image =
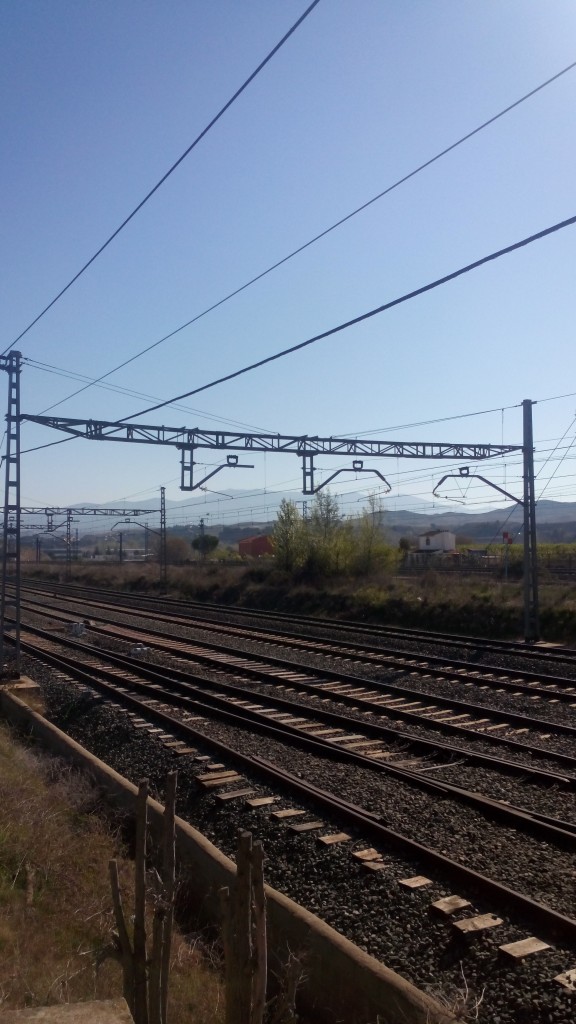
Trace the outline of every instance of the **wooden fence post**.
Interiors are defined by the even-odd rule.
[[[261,843],[252,844],[252,835],[248,832],[239,832],[236,859],[236,878],[231,892],[227,889],[221,890],[221,905],[223,921],[223,941],[225,957],[226,989],[225,1024],[262,1024],[265,1009],[267,972],[265,906],[263,872],[263,852]]]
[[[139,785],[136,806],[136,824],[133,938],[131,942],[120,892],[117,861],[109,861],[110,878],[117,932],[114,940],[116,957],[122,965],[124,995],[136,1024],[167,1024],[167,1006],[170,960],[175,898],[175,812],[177,773],[173,772],[167,776],[162,852],[163,850],[162,873],[157,879],[152,930],[152,949],[149,957],[146,927],[146,873],[148,780],[142,780]]]
[[[146,880],[147,818],[148,779],[139,782],[136,810],[135,882],[134,909],[134,1003],[136,1024],[148,1024],[148,991],[146,935]]]
[[[162,871],[163,897],[166,909],[163,921],[163,929],[160,960],[161,1024],[167,1024],[167,1007],[169,976],[175,896],[175,817],[177,778],[177,772],[172,772],[167,776],[164,821],[164,834]]]
[[[253,965],[252,990],[252,1002],[250,1024],[262,1024],[266,1003],[267,971],[267,943],[266,920],[266,905],[263,870],[264,853],[261,841],[255,841],[252,848],[252,903]]]

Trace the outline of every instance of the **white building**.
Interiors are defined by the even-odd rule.
[[[449,531],[433,530],[418,536],[418,551],[427,552],[447,552],[454,551],[456,547],[456,539],[455,534]]]

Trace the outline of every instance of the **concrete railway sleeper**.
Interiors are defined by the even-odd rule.
[[[377,816],[280,769],[263,758],[245,755],[210,737],[188,722],[177,718],[156,706],[163,701],[173,701],[174,695],[156,684],[144,683],[128,677],[105,682],[103,676],[112,676],[100,667],[79,666],[78,661],[48,652],[46,640],[39,646],[24,641],[24,650],[66,672],[85,685],[106,694],[120,706],[136,712],[141,719],[149,718],[161,725],[169,736],[182,736],[189,745],[201,740],[221,755],[240,763],[244,767],[262,773],[273,783],[287,784],[291,790],[317,803],[327,812],[331,811],[360,829],[367,839],[378,840],[415,858],[425,867],[443,870],[452,882],[475,890],[498,904],[507,906],[531,920],[543,935],[558,941],[576,944],[576,921],[429,848],[390,829]],[[550,841],[558,840],[561,830],[540,820],[537,824]],[[208,709],[195,700],[186,702],[190,714],[196,717]],[[527,826],[529,815],[511,810],[510,816],[517,828],[523,818]],[[573,845],[574,831],[563,834],[562,839]],[[430,789],[438,796],[443,788],[434,783]],[[131,693],[131,689],[146,695],[145,702]],[[234,714],[221,709],[220,713],[233,720]],[[326,747],[317,741],[312,742],[325,754]],[[456,787],[449,787],[447,795],[456,796]],[[494,808],[499,816],[508,808]]]
[[[251,678],[255,676],[259,683],[274,683],[274,688],[299,690],[311,694],[315,702],[314,715],[332,724],[342,725],[342,715],[336,721],[333,714],[318,706],[321,701],[325,706],[328,699],[327,693],[334,698],[336,703],[343,703],[353,710],[362,707],[364,713],[362,727],[370,736],[382,735],[382,729],[390,732],[382,724],[365,721],[366,708],[378,716],[403,715],[420,721],[413,703],[397,700],[383,702],[382,697],[373,702],[371,693],[364,688],[356,688],[342,685],[337,688],[323,682],[314,682],[314,676],[273,671],[270,680],[258,662],[255,669],[248,658],[235,658],[227,653],[218,658],[217,651],[215,655],[208,653],[208,668],[217,668],[219,687],[224,686],[222,670],[232,669],[234,673]],[[56,640],[61,645],[72,647],[88,656],[105,656],[144,675],[154,670],[139,658],[132,658],[78,642],[68,637],[61,637]],[[169,666],[172,679],[198,684],[204,688],[212,686],[210,681],[191,672],[188,659],[178,663],[176,659]],[[424,721],[475,736],[478,730],[467,728],[468,723],[453,726],[454,717],[443,718],[425,716]],[[510,745],[522,750],[538,753],[538,749],[489,731],[486,735],[492,743]],[[159,647],[170,654],[197,654],[197,646],[175,641]],[[135,631],[112,631],[107,629],[107,635],[129,641],[145,641],[148,635]],[[553,757],[572,770],[576,772],[576,757],[554,753]],[[50,632],[30,626],[30,632],[47,640],[56,639]],[[229,692],[238,695],[238,682],[233,675],[234,686],[229,685]],[[294,701],[284,701],[285,710],[294,711]],[[245,696],[252,698],[254,692],[252,688]],[[203,653],[199,664],[207,664]],[[541,749],[541,753],[549,757],[551,753]],[[459,715],[456,720],[470,717]],[[554,729],[547,722],[545,727]],[[274,699],[278,704],[278,698],[275,693]],[[303,706],[297,710],[303,711]]]
[[[513,736],[532,730],[544,738],[552,734],[576,737],[576,727],[484,706],[428,692],[413,690],[397,684],[366,680],[358,676],[312,667],[264,655],[246,656],[227,646],[199,644],[173,639],[162,639],[162,634],[117,626],[101,626],[93,629],[112,637],[150,645],[171,654],[187,655],[195,661],[206,666],[227,669],[261,682],[266,678],[281,685],[289,682],[291,688],[310,693],[319,693],[324,700],[330,695],[341,704],[383,716],[404,719],[411,722],[429,722],[436,728],[462,736],[479,735],[545,756],[551,754],[568,767],[573,767],[574,758],[545,748],[537,734],[534,742],[527,744],[515,740]],[[494,733],[505,729],[507,734],[496,737]]]
[[[412,784],[440,798],[450,796],[463,803],[481,810],[488,816],[540,837],[570,850],[574,847],[576,838],[576,824],[526,810],[456,786],[426,777],[404,766],[415,762],[402,759],[398,762],[377,760],[382,754],[381,748],[375,750],[375,742],[354,734],[347,734],[344,729],[318,730],[318,722],[310,721],[306,725],[292,715],[272,720],[263,712],[256,710],[256,705],[218,693],[207,694],[205,690],[184,682],[180,694],[174,694],[175,678],[158,672],[146,673],[153,682],[154,693],[162,694],[164,699],[187,710],[191,708],[224,716],[234,722],[241,721],[269,735],[276,735],[313,751],[319,751],[328,756],[368,766],[373,770],[407,780]],[[100,662],[92,660],[83,664],[85,671],[95,671],[100,678],[106,673],[113,686],[121,683],[145,693],[149,692],[150,684],[126,670],[127,659],[111,659],[120,662],[120,669],[112,672],[103,668]],[[68,668],[78,663],[64,658],[56,652],[56,664]],[[54,653],[41,646],[42,653],[48,657],[54,657]],[[138,671],[139,665],[128,660],[128,665]],[[327,732],[340,733],[329,738],[321,734]],[[316,727],[314,732],[308,730],[311,725]]]
[[[412,711],[403,711],[398,702],[387,706],[385,715],[380,704],[375,714],[362,712],[360,727],[366,737],[365,744],[371,736],[374,741],[393,738],[406,742],[424,752],[442,752],[466,757],[470,762],[496,767],[509,773],[533,778],[544,782],[573,788],[576,783],[576,757],[549,751],[489,732],[485,737],[502,751],[507,747],[532,755],[538,755],[557,761],[568,773],[540,769],[527,764],[496,757],[465,748],[441,743],[438,739],[430,740],[392,728],[387,721],[389,716],[422,722]],[[271,705],[271,710],[281,709],[294,718],[293,711],[308,718],[312,710],[312,722],[332,724],[334,733],[350,728],[350,719],[338,712],[328,710],[325,705],[332,702],[327,698],[323,685],[291,680],[291,685],[274,684],[272,696],[255,689],[245,690],[241,687],[242,675],[238,679],[223,672],[221,661],[216,662],[218,679],[216,683],[191,671],[187,661],[171,663],[169,667],[171,679],[199,686],[205,691],[215,686],[237,702],[243,697],[246,707],[255,697]],[[431,719],[433,727],[468,738],[479,736],[475,730],[441,719]],[[58,638],[59,644],[81,651],[90,656],[96,655],[110,659],[116,657],[108,651],[87,646],[69,638]],[[276,689],[288,691],[298,690],[310,695],[313,707],[278,696]],[[368,698],[356,694],[350,695],[338,691],[337,704],[347,703],[352,710],[361,708]],[[129,666],[141,675],[149,673],[149,666],[139,659],[116,655],[117,659],[122,657],[121,664]],[[114,637],[144,640],[147,635],[119,630],[112,633]],[[37,627],[28,626],[31,633],[54,640],[50,633]],[[299,734],[311,725],[299,724]],[[169,645],[170,654],[175,649]],[[371,720],[377,716],[377,723]],[[383,716],[387,724],[382,723]]]
[[[190,803],[191,820],[199,827],[209,820],[215,827],[209,834],[213,842],[229,851],[240,820],[260,837],[269,856],[266,874],[276,886],[329,920],[333,926],[425,989],[429,984],[431,966],[439,989],[447,977],[466,978],[472,995],[468,1009],[481,1024],[493,1024],[498,1017],[505,1024],[527,1019],[536,1024],[567,1024],[571,1019],[570,981],[576,956],[572,944],[543,932],[531,918],[512,912],[518,924],[509,923],[510,905],[499,895],[483,895],[453,877],[442,883],[440,870],[404,854],[381,837],[365,838],[364,827],[346,823],[338,811],[337,820],[315,800],[294,791],[280,776],[268,781],[239,760],[235,749],[228,755],[220,744],[209,749],[200,733],[193,753],[179,754],[173,730],[158,719],[159,733],[140,726],[150,715],[147,707],[122,714],[115,695],[89,707],[84,700],[77,738],[91,744],[90,716],[101,719],[99,733],[110,737],[110,756],[114,759],[114,723],[124,720],[138,741],[159,752],[160,765],[177,763],[183,789],[188,770],[198,792]],[[73,687],[70,679],[58,684],[69,706]],[[315,881],[312,888],[298,875],[307,865]],[[287,874],[281,851],[290,851],[291,870]],[[516,1016],[518,1006],[532,1008],[530,1017]],[[333,890],[332,909],[328,903],[327,881]],[[297,823],[319,827],[296,830]],[[253,788],[254,796],[241,793],[246,787]],[[229,781],[215,776],[229,773]]]
[[[279,633],[251,628],[242,628],[224,623],[207,623],[203,619],[195,620],[188,617],[176,618],[157,612],[133,612],[129,607],[123,611],[156,621],[165,621],[173,627],[180,626],[189,629],[206,629],[252,642],[261,641],[272,646],[293,648],[334,660],[352,660],[360,666],[368,665],[420,673],[430,676],[498,690],[506,689],[514,695],[525,694],[563,702],[576,707],[576,679],[537,672],[526,669],[496,667],[476,661],[470,662],[429,655],[423,657],[394,649],[331,641],[310,639],[290,631]],[[47,613],[43,604],[44,613],[65,621],[75,616],[53,610]],[[116,625],[116,619],[90,613],[98,622]],[[168,641],[170,634],[150,628],[149,635]],[[105,608],[111,606],[98,603],[91,607]],[[23,607],[34,611],[32,603]],[[221,641],[213,646],[224,649]],[[99,628],[94,621],[93,629]]]
[[[24,585],[26,589],[44,591],[45,597],[51,597],[58,593],[72,600],[74,594],[92,601],[99,594],[103,599],[99,607],[114,607],[121,605],[142,610],[157,607],[156,615],[162,617],[167,605],[188,620],[194,615],[200,616],[203,624],[223,625],[222,620],[207,618],[206,611],[228,617],[232,615],[241,620],[249,618],[282,623],[299,624],[309,629],[361,635],[374,639],[388,639],[392,638],[409,642],[432,644],[473,650],[475,654],[480,650],[511,655],[517,658],[552,664],[556,662],[570,664],[576,662],[576,653],[572,648],[555,645],[551,648],[534,645],[526,646],[525,641],[512,641],[496,640],[489,637],[430,631],[406,627],[381,625],[341,619],[333,620],[317,617],[229,606],[207,602],[181,601],[164,597],[161,602],[157,598],[122,594],[116,596],[108,590],[82,587],[74,584],[49,584],[49,589],[45,589],[47,585],[41,581],[27,580]]]

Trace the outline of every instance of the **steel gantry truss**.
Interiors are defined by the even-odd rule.
[[[532,427],[532,401],[523,401],[523,443],[512,445],[476,443],[409,442],[351,438],[203,430],[199,428],[171,427],[133,423],[20,414],[20,383],[21,353],[13,352],[0,358],[0,368],[9,374],[4,519],[3,569],[0,616],[0,674],[4,671],[4,624],[6,604],[6,579],[12,566],[16,591],[17,624],[16,629],[16,666],[19,670],[20,602],[20,517],[23,511],[20,506],[20,423],[25,420],[55,429],[72,436],[90,440],[170,446],[180,450],[181,490],[194,491],[205,481],[194,482],[194,452],[203,449],[226,451],[272,452],[298,455],[302,461],[302,489],[305,496],[316,493],[323,485],[315,485],[315,456],[353,457],[352,467],[335,472],[352,472],[375,473],[387,483],[380,472],[368,467],[357,457],[462,461],[477,462],[522,452],[524,467],[524,572],[525,638],[528,643],[539,639],[533,444]],[[127,517],[127,510],[70,509],[41,509],[45,513],[82,514],[116,514]],[[161,533],[165,539],[166,529],[165,493],[161,491]],[[161,546],[161,576],[166,580],[166,543]],[[240,468],[237,457],[228,454],[226,463],[220,468]]]
[[[440,459],[479,461],[522,451],[522,445],[499,445],[470,443],[408,442],[300,435],[262,434],[203,430],[199,428],[173,427],[43,416],[24,415],[22,419],[55,429],[77,437],[92,440],[161,445],[175,447],[181,451],[181,490],[195,490],[202,482],[193,484],[194,452],[198,449],[229,451],[272,452],[298,455],[302,459],[303,493],[310,495],[316,492],[314,477],[314,456],[362,456],[379,458]],[[230,460],[227,464],[232,468],[237,464]],[[362,465],[356,471],[366,471]]]
[[[104,516],[128,519],[135,517],[157,513],[159,509],[123,509],[82,507],[78,508],[50,506],[46,507],[21,507],[20,515],[46,515],[46,527],[44,532],[53,533],[62,526],[66,526],[65,548],[66,552],[66,566],[65,575],[68,582],[72,575],[72,562],[73,558],[71,526],[75,516]],[[54,516],[64,518],[61,523],[54,525]],[[165,550],[165,540],[162,545]]]

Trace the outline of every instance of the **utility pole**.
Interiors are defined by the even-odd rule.
[[[72,514],[71,510],[67,510],[66,519],[66,566],[65,577],[67,582],[70,582],[72,577],[72,531],[71,527],[72,521]]]
[[[205,542],[205,527],[204,518],[200,518],[200,544],[201,560],[205,561],[206,557]]]
[[[523,500],[524,512],[524,633],[527,644],[539,640],[539,613],[535,497],[532,409],[533,401],[523,399],[523,466],[524,496]]]
[[[119,564],[122,565],[123,559],[123,531],[119,531]]]
[[[13,569],[12,576],[15,593],[14,603],[15,611],[15,625],[14,666],[16,674],[20,675],[20,625],[21,613],[20,598],[21,576],[20,515],[20,379],[22,358],[20,352],[12,351],[5,357],[0,357],[0,368],[8,372],[8,404],[6,436],[4,518],[3,532],[2,577],[0,593],[0,675],[4,675],[5,665],[5,646],[4,639],[6,626],[7,582],[9,567]]]
[[[162,591],[165,591],[167,587],[167,548],[166,525],[166,514],[165,491],[165,487],[160,487],[160,493],[161,497],[160,516],[160,579]]]
[[[40,536],[36,536],[36,563],[41,563],[41,554],[42,542]]]

